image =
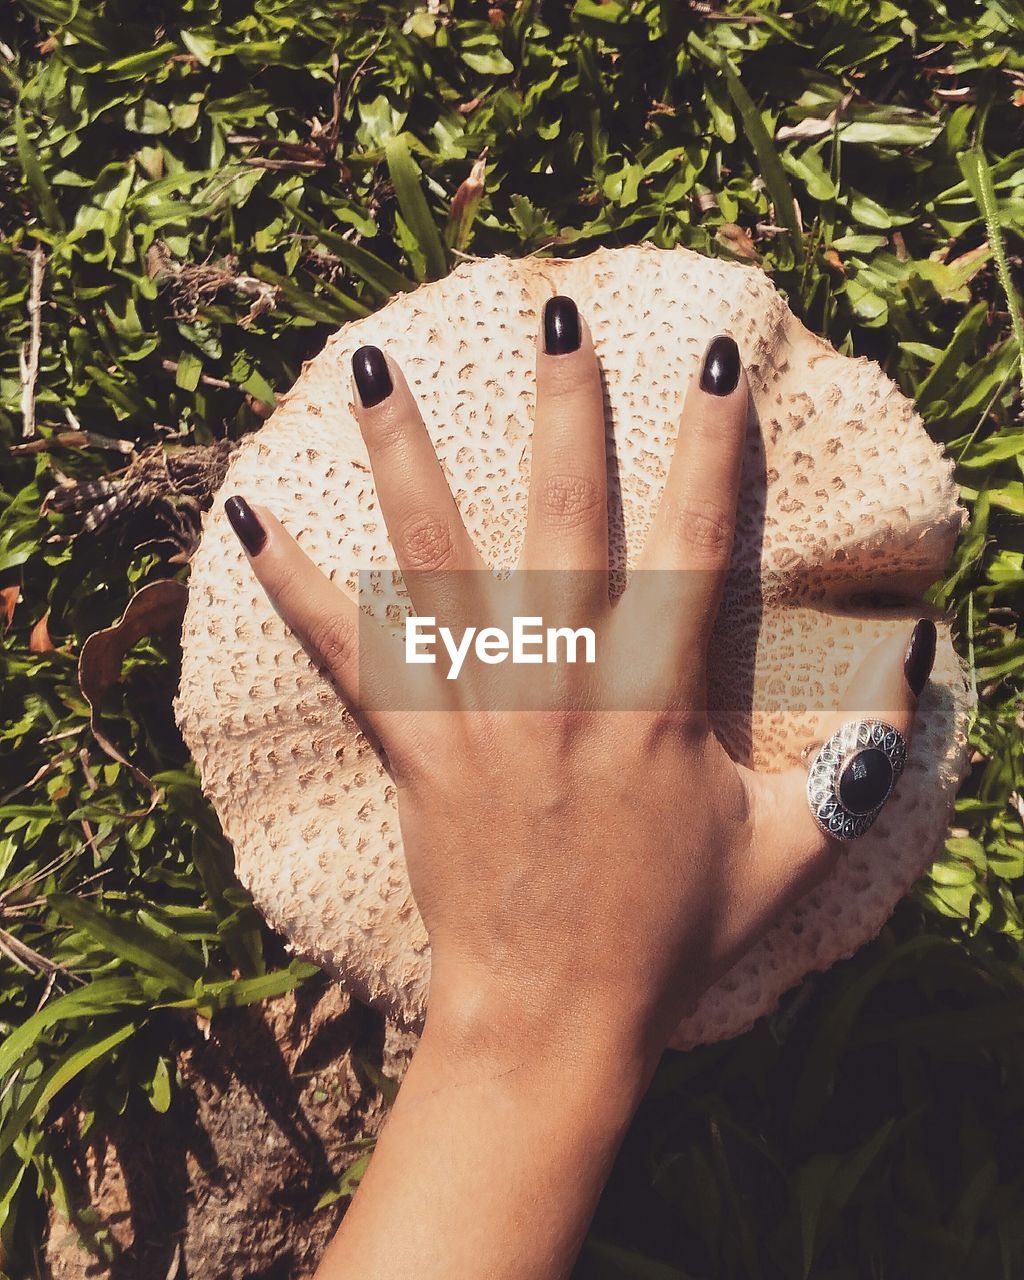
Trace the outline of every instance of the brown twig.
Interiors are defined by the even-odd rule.
[[[324,167],[325,162],[322,158],[310,159],[275,159],[263,157],[246,157],[243,163],[251,167],[264,169],[270,171],[316,170]]]
[[[232,389],[232,384],[224,380],[201,373],[199,379],[201,383],[218,389],[227,390]],[[176,375],[179,366],[177,362],[166,358],[161,360],[161,366],[164,371]]]
[[[112,439],[95,433],[78,429],[58,432],[50,436],[40,437],[24,443],[10,446],[9,453],[17,455],[50,451],[60,447],[84,448],[89,447],[113,450],[125,454],[132,453],[132,446],[130,442]]]
[[[174,302],[174,319],[190,319],[201,306],[211,301],[223,290],[232,290],[251,300],[249,311],[239,323],[246,328],[262,315],[277,305],[278,289],[254,277],[238,273],[238,258],[231,254],[215,263],[209,260],[198,264],[177,261],[163,242],[157,241],[149,249],[147,255],[147,273],[161,285],[168,289]],[[229,385],[204,377],[207,385]]]
[[[47,958],[6,930],[0,927],[0,952],[18,967],[29,973],[36,972],[52,974],[64,970],[64,966]]]
[[[36,245],[31,252],[31,273],[29,294],[27,307],[30,325],[30,337],[23,343],[19,352],[19,364],[21,388],[20,406],[23,418],[23,437],[28,438],[35,434],[35,389],[38,375],[41,345],[41,299],[46,260],[42,245]]]

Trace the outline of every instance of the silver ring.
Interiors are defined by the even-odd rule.
[[[891,793],[906,763],[908,742],[894,726],[882,721],[869,719],[848,721],[832,734],[817,752],[808,771],[807,795],[812,814],[821,830],[831,838],[845,841],[859,838],[871,826]]]

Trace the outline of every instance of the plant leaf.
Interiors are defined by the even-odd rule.
[[[415,238],[426,261],[428,279],[438,279],[447,274],[448,267],[446,251],[439,231],[431,213],[422,189],[422,175],[410,152],[404,137],[400,135],[388,141],[385,149],[386,161],[403,219]]]
[[[1021,391],[1024,396],[1024,317],[1019,296],[1011,278],[992,175],[986,156],[979,145],[957,157],[960,167],[984,218],[988,236],[993,251],[1000,283],[1006,300],[1021,366],[1020,367]]]
[[[797,215],[795,197],[773,142],[765,126],[760,112],[745,89],[727,57],[717,52],[691,33],[690,45],[711,65],[722,71],[731,97],[741,117],[744,129],[753,146],[775,209],[775,216],[787,230],[795,261],[800,264],[804,258],[804,242]]]
[[[14,118],[17,155],[28,185],[35,198],[44,222],[53,230],[64,231],[65,224],[37,154],[27,134],[23,113],[20,104],[15,108]]]
[[[317,235],[322,244],[340,259],[351,272],[366,283],[383,299],[414,289],[417,283],[363,247],[353,243],[336,232],[321,227],[311,215],[292,205],[291,210],[298,222]]]
[[[49,905],[65,919],[112,953],[135,967],[164,981],[174,990],[183,995],[191,995],[197,981],[205,976],[214,977],[219,975],[204,960],[201,952],[186,942],[155,930],[126,915],[115,915],[74,896],[58,894],[49,896]]]

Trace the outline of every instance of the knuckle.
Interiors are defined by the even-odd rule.
[[[587,726],[587,718],[585,712],[577,708],[553,705],[549,708],[536,713],[535,724],[538,740],[546,744],[547,752],[553,752],[557,759],[567,753],[581,737]]]
[[[383,404],[361,412],[360,417],[360,428],[368,450],[372,455],[385,453],[400,447],[408,438],[408,424],[393,402],[394,397],[390,397]]]
[[[449,739],[445,735],[426,732],[415,717],[403,717],[401,722],[396,725],[388,743],[387,753],[390,770],[398,788],[412,791],[422,787],[425,793],[436,795],[445,779],[453,776],[454,767]]]
[[[702,707],[690,705],[680,705],[664,709],[653,718],[649,726],[649,736],[652,743],[670,740],[690,753],[702,750],[707,743],[711,731],[707,713]]]
[[[398,548],[403,564],[414,571],[433,572],[450,567],[455,556],[455,544],[450,521],[435,513],[423,513],[412,518],[402,527],[398,541]]]
[[[596,386],[599,395],[598,375],[592,358],[588,359],[582,348],[569,357],[563,356],[555,360],[546,360],[541,367],[540,375],[543,381],[543,392],[551,397],[554,404],[568,396],[584,396],[594,391]]]
[[[680,541],[686,548],[700,553],[707,558],[718,561],[728,557],[732,543],[732,521],[722,508],[710,502],[691,502],[677,509],[674,518],[674,524]]]
[[[601,487],[592,477],[563,473],[555,473],[544,478],[539,492],[539,503],[542,514],[549,520],[571,528],[588,522],[600,513],[604,498]]]
[[[358,649],[357,628],[350,619],[339,613],[328,612],[315,619],[307,629],[308,642],[322,664],[331,670],[339,671],[356,658]]]

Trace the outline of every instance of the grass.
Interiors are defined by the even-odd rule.
[[[929,430],[951,455],[972,519],[935,599],[948,610],[981,700],[971,733],[975,756],[945,851],[873,945],[787,998],[779,1012],[734,1043],[667,1058],[623,1152],[578,1270],[586,1278],[1011,1277],[1024,1270],[1024,1001],[1021,980],[1024,425],[1021,420],[1020,226],[1024,225],[1024,8],[1018,0],[942,4],[887,0],[513,2],[420,8],[365,0],[144,0],[14,0],[0,26],[0,460],[3,713],[0,734],[0,1232],[10,1276],[25,1275],[47,1202],[68,1206],[66,1157],[50,1137],[53,1118],[78,1099],[88,1136],[101,1134],[130,1094],[165,1109],[174,1086],[175,1022],[272,995],[307,979],[310,967],[289,963],[230,876],[230,856],[170,716],[177,657],[173,629],[137,643],[104,693],[96,728],[135,771],[100,745],[76,668],[86,637],[116,621],[140,586],[188,576],[176,544],[158,540],[188,517],[180,493],[162,507],[143,483],[102,528],[46,496],[58,483],[106,477],[144,449],[236,439],[256,426],[332,329],[469,255],[573,254],[643,240],[760,262],[807,324],[843,350],[876,358],[918,403]]]

